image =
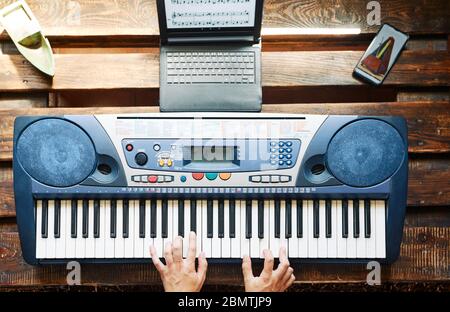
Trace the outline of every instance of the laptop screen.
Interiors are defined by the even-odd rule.
[[[255,27],[255,22],[256,0],[164,0],[166,12],[166,24],[168,29],[209,28],[207,29],[220,28],[245,27]]]

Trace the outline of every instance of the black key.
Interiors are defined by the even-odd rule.
[[[249,239],[252,237],[252,202],[251,200],[247,200],[246,203],[246,218],[245,222],[246,226],[246,238]]]
[[[117,211],[117,203],[115,199],[113,199],[112,201],[111,199],[110,214],[110,237],[112,238],[116,238],[117,234]]]
[[[235,238],[236,236],[236,230],[235,232],[236,224],[236,220],[235,215],[236,217],[235,206],[235,200],[230,200],[229,205],[229,215],[230,213],[229,220],[230,220],[229,224],[229,228],[230,238]]]
[[[281,219],[280,201],[279,200],[275,200],[274,205],[274,213],[275,227],[274,225],[275,231],[275,238],[280,238],[280,229],[281,223],[280,225]]]
[[[94,200],[94,238],[99,238],[100,236],[100,204],[99,200]]]
[[[55,208],[54,225],[54,237],[56,238],[60,238],[60,234],[61,218],[61,202],[58,198],[58,200],[55,200],[55,205],[54,210]]]
[[[285,209],[286,213],[285,216],[286,216],[285,223],[285,238],[291,238],[292,236],[292,209],[291,200],[286,200]]]
[[[371,225],[370,207],[370,200],[367,200],[367,198],[364,202],[364,211],[365,229],[365,238],[370,238],[371,234]]]
[[[157,204],[156,200],[152,200],[151,203],[151,223],[150,234],[151,238],[156,238],[157,236],[157,224],[156,220],[157,214]]]
[[[354,238],[359,238],[360,229],[359,222],[359,200],[353,200],[353,226]]]
[[[303,236],[303,201],[301,200],[297,200],[297,236],[298,238],[302,238]]]
[[[78,204],[77,200],[73,200],[72,202],[71,200],[71,238],[76,238],[77,236],[77,226]]]
[[[218,225],[218,237],[220,238],[224,238],[224,202],[223,200],[219,200],[218,215],[218,220],[219,224]]]
[[[342,203],[342,237],[344,238],[348,238],[348,200],[343,200]]]
[[[127,200],[123,200],[123,238],[128,238],[129,234],[129,201]]]
[[[83,200],[83,209],[82,214],[83,212],[82,229],[82,237],[84,238],[88,238],[88,234],[89,216],[89,201],[87,200]]]
[[[167,238],[168,236],[168,202],[167,200],[163,200],[162,203],[162,238]]]
[[[42,213],[41,230],[41,234],[42,238],[48,238],[48,202],[47,200],[43,200],[42,203]]]
[[[313,203],[313,237],[315,238],[319,238],[319,200],[314,200]]]
[[[179,200],[178,203],[178,235],[182,237],[184,237],[184,200]]]
[[[331,200],[326,200],[325,213],[326,234],[326,238],[331,238],[332,228],[331,213],[332,215],[331,206]]]
[[[207,238],[213,238],[213,201],[211,200],[207,200]]]
[[[196,230],[197,212],[197,201],[195,200],[191,200],[190,203],[190,226],[191,226],[190,230],[194,232],[198,232]]]
[[[263,239],[264,237],[264,202],[263,200],[259,200],[258,203],[258,237],[259,239]]]
[[[139,237],[141,238],[145,238],[145,200],[142,200],[142,198],[139,202]]]

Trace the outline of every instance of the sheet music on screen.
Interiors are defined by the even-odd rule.
[[[256,0],[165,0],[167,27],[169,29],[202,28],[217,28],[240,27],[254,27],[255,21],[255,16]]]

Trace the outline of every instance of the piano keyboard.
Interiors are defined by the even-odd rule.
[[[183,255],[187,254],[189,231],[197,232],[198,253],[204,251],[207,258],[242,258],[244,254],[254,258],[261,258],[263,249],[269,249],[277,256],[280,246],[286,246],[290,258],[386,258],[385,218],[386,208],[384,200],[361,200],[357,199],[339,200],[197,200],[36,200],[36,259],[91,259],[150,258],[149,251],[150,245],[154,245],[159,255],[163,255],[163,249],[166,242],[170,242],[177,236],[183,236]]]

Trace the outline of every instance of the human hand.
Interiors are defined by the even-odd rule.
[[[293,274],[293,268],[291,267],[287,258],[285,246],[280,248],[279,258],[280,262],[276,270],[273,270],[274,262],[274,258],[270,250],[264,250],[263,252],[265,260],[263,269],[260,276],[255,277],[252,271],[251,260],[249,256],[244,256],[242,267],[244,279],[245,291],[248,292],[284,292],[289,287],[290,287],[295,280],[295,276]]]
[[[150,251],[153,263],[160,274],[163,285],[166,292],[199,292],[205,281],[207,268],[207,261],[203,252],[200,255],[198,259],[198,271],[195,267],[196,249],[196,235],[194,232],[190,232],[189,237],[189,242],[188,255],[186,259],[183,259],[182,252],[182,239],[179,235],[174,239],[173,244],[169,242],[165,245],[164,257],[166,262],[165,266],[158,257],[155,247],[153,245],[150,247]]]

